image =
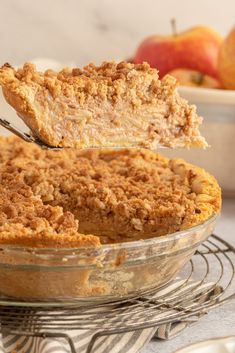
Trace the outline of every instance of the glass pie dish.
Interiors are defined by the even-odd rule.
[[[29,305],[50,305],[81,304],[104,302],[137,295],[147,290],[160,287],[172,280],[192,256],[198,247],[213,231],[217,216],[216,214],[203,223],[186,230],[160,237],[117,244],[104,245],[99,248],[59,249],[47,249],[17,248],[10,246],[0,246],[0,302],[7,301],[9,306],[9,299],[16,305],[25,305],[25,303],[32,303]]]

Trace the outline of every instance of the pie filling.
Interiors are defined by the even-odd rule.
[[[202,169],[187,163],[180,159],[170,160],[149,150],[139,149],[113,150],[104,149],[83,151],[74,149],[67,149],[59,151],[45,151],[35,145],[26,143],[16,137],[2,138],[0,140],[0,243],[38,247],[64,247],[98,246],[103,243],[112,243],[130,241],[165,235],[171,233],[192,227],[203,222],[212,215],[220,212],[221,202],[221,192],[216,179]]]
[[[20,69],[16,70],[6,63],[0,70],[0,82],[6,99],[34,134],[47,144],[52,146],[75,147],[93,147],[134,146],[155,149],[160,146],[173,147],[206,147],[207,143],[200,134],[199,127],[203,119],[197,115],[195,106],[191,106],[178,94],[176,81],[173,77],[167,76],[160,82],[157,71],[145,63],[136,65],[123,62],[118,64],[111,62],[104,62],[101,66],[97,67],[91,63],[82,70],[65,68],[59,73],[49,70],[44,73],[38,72],[33,64],[27,63]]]

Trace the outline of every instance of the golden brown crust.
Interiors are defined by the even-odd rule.
[[[0,138],[0,243],[38,247],[64,247],[97,246],[101,243],[127,241],[159,236],[188,228],[203,222],[211,216],[219,212],[221,207],[221,192],[216,179],[201,169],[187,163],[182,160],[169,160],[158,154],[145,150],[94,150],[82,151],[76,150],[48,151],[42,150],[36,146],[24,142],[15,138]]]
[[[66,68],[59,72],[48,70],[44,73],[38,72],[33,64],[27,63],[20,69],[16,70],[6,63],[0,70],[0,82],[6,99],[15,109],[32,131],[36,135],[46,143],[53,146],[78,147],[131,145],[155,149],[160,145],[175,147],[188,147],[192,146],[203,147],[207,145],[204,138],[200,136],[199,127],[202,119],[196,114],[196,109],[179,96],[176,90],[176,81],[173,77],[167,76],[160,82],[156,70],[149,67],[147,63],[136,65],[124,62],[117,64],[113,62],[104,62],[100,67],[90,64],[82,70],[77,68]]]

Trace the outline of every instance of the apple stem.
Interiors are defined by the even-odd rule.
[[[204,78],[204,74],[202,73],[198,73],[195,75],[193,75],[192,79],[194,83],[199,84],[197,85],[202,85]]]
[[[174,18],[171,19],[171,24],[172,32],[174,36],[177,36],[178,33],[177,32],[176,19]]]

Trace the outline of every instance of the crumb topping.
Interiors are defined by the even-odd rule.
[[[135,105],[156,100],[151,94],[159,90],[161,86],[158,76],[157,70],[150,68],[149,64],[145,63],[141,64],[134,64],[123,62],[118,63],[112,62],[105,62],[100,66],[96,66],[92,63],[86,66],[82,69],[78,68],[65,68],[59,72],[54,71],[49,69],[43,73],[37,71],[35,65],[31,63],[24,64],[23,68],[16,70],[12,68],[9,64],[5,64],[0,70],[0,81],[9,85],[16,83],[15,79],[27,85],[32,85],[36,90],[40,87],[47,88],[54,99],[63,95],[67,97],[76,97],[80,105],[84,105],[84,103],[92,99],[103,100],[112,100],[114,103],[123,99],[123,95],[126,95],[126,83],[131,88],[130,93],[132,105]],[[169,85],[170,90],[175,88]],[[176,86],[176,80],[172,79]],[[157,94],[162,95],[160,90]],[[147,92],[144,91],[147,87]]]
[[[160,155],[150,151],[130,149],[124,150],[93,150],[83,151],[75,150],[51,151],[42,150],[38,147],[24,142],[15,138],[0,138],[0,242],[7,242],[13,238],[15,242],[30,242],[35,246],[46,246],[51,238],[57,246],[69,247],[79,245],[106,243],[133,240],[163,235],[191,227],[204,221],[212,215],[219,212],[221,205],[221,194],[219,186],[214,178],[203,170],[187,163],[182,160],[169,160]]]

